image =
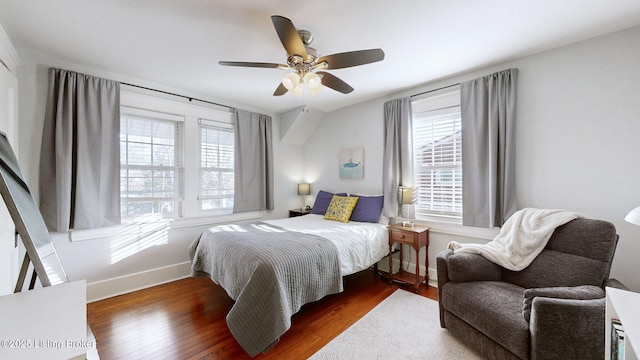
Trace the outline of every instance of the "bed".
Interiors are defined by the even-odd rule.
[[[367,269],[388,254],[388,238],[386,225],[377,221],[348,221],[357,218],[357,208],[353,209],[347,222],[331,220],[328,214],[332,206],[322,207],[322,198],[329,195],[319,193],[311,213],[304,216],[245,224],[222,225],[213,227],[202,233],[189,247],[193,276],[206,276],[222,287],[235,302],[226,317],[228,327],[233,335],[246,352],[252,357],[269,350],[291,326],[291,317],[305,304],[342,291],[342,277]],[[368,202],[368,198],[360,196],[362,206]],[[380,198],[380,209],[376,210],[379,218],[382,202]],[[335,195],[341,199],[348,196]]]

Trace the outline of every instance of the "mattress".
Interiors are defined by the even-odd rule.
[[[327,239],[334,243],[338,250],[341,276],[346,276],[366,269],[380,260],[388,254],[388,233],[387,226],[379,223],[356,222],[352,221],[345,223],[324,219],[323,215],[310,214],[302,216],[289,218],[263,221],[266,223],[292,231],[316,235]]]

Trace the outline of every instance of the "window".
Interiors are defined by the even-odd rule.
[[[459,90],[450,90],[445,93],[440,93],[416,100],[412,103],[413,113],[414,186],[417,191],[417,201],[415,205],[415,214],[417,219],[436,219],[454,221],[459,221],[462,217],[462,157],[460,99]]]
[[[136,92],[120,90],[121,115],[120,138],[120,190],[122,225],[132,227],[123,232],[120,227],[74,231],[71,241],[110,237],[118,238],[118,249],[111,252],[119,259],[123,254],[121,247],[124,233],[130,239],[140,239],[153,233],[153,239],[165,241],[160,232],[168,229],[207,225],[222,222],[255,220],[263,216],[262,212],[232,213],[233,201],[234,169],[233,159],[234,137],[233,113],[231,109],[213,105],[204,105]],[[135,245],[137,250],[143,248]]]
[[[122,107],[121,112],[120,150],[121,154],[121,217],[126,218],[149,214],[161,214],[165,216],[175,217],[180,215],[180,202],[182,198],[182,177],[183,173],[182,158],[182,135],[183,117],[130,108]]]
[[[234,135],[233,130],[230,125],[209,120],[199,119],[200,124],[199,179],[198,195],[199,209],[203,211],[218,210],[226,210],[231,211],[233,207],[234,169]]]
[[[172,226],[191,226],[195,224],[212,223],[212,216],[232,216],[234,176],[234,136],[233,113],[228,109],[206,105],[195,104],[121,90],[121,212],[123,223],[156,222],[159,217],[172,220]]]

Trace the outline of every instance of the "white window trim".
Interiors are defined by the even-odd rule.
[[[492,240],[499,234],[500,228],[489,229],[476,227],[464,226],[458,223],[442,221],[419,220],[415,220],[415,223],[431,227],[430,228],[430,233],[436,233],[474,238],[475,239]]]
[[[120,105],[127,108],[127,112],[134,111],[142,114],[148,111],[153,113],[156,118],[160,112],[169,119],[183,119],[184,125],[183,131],[184,183],[184,198],[180,212],[181,216],[177,218],[157,220],[169,222],[171,229],[206,226],[239,221],[256,220],[264,217],[264,212],[260,211],[255,212],[218,214],[199,211],[197,196],[198,191],[197,186],[191,186],[191,181],[198,181],[198,163],[199,141],[186,141],[186,139],[198,139],[200,118],[215,122],[218,127],[221,123],[232,128],[233,122],[233,113],[228,109],[210,107],[180,102],[125,90],[121,90],[120,97]],[[121,233],[125,227],[138,225],[134,223],[96,229],[74,230],[68,232],[69,241],[81,241],[114,237]]]
[[[225,110],[197,105],[189,103],[185,103],[127,91],[121,91],[121,106],[142,109],[147,109],[151,111],[177,115],[184,117],[184,126],[183,131],[184,141],[183,158],[184,176],[183,193],[184,197],[181,210],[181,217],[174,220],[202,217],[206,215],[199,211],[197,196],[198,163],[199,141],[186,141],[186,139],[199,139],[199,119],[206,119],[231,126],[233,122],[233,114],[229,109]],[[192,187],[191,181],[197,181]],[[208,215],[215,216],[213,213]]]
[[[456,86],[429,93],[412,99],[412,116],[420,116],[420,114],[436,114],[449,112],[451,108],[460,108],[460,87]],[[440,215],[423,215],[420,219],[416,219],[416,222],[420,222],[427,223],[431,226],[444,226],[442,232],[465,236],[467,228],[462,234],[457,234],[456,227],[462,227],[462,217],[452,217],[445,215],[439,216]]]
[[[129,106],[121,105],[121,113],[133,116],[139,116],[145,118],[149,118],[184,123],[184,116],[168,113],[143,109]]]

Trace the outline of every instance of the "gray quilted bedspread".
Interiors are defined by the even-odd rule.
[[[250,356],[268,351],[291,326],[291,318],[304,304],[318,300],[327,295],[343,291],[337,248],[332,242],[322,237],[289,231],[263,223],[250,224],[217,226],[205,231],[189,247],[193,276],[207,276],[222,287],[235,302],[226,318],[229,329],[238,342]]]

